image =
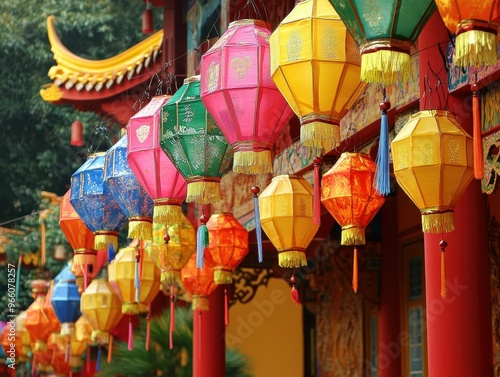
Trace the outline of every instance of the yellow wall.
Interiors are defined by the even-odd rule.
[[[252,376],[257,377],[284,376],[291,377],[303,377],[303,346],[302,323],[302,308],[294,303],[290,297],[290,287],[283,279],[272,278],[267,287],[259,287],[257,292],[252,301],[246,304],[237,303],[230,308],[230,323],[226,331],[226,346],[238,348],[249,357],[252,366]]]

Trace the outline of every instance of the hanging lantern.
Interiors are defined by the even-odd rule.
[[[97,153],[89,156],[87,160],[71,177],[71,187],[70,202],[87,227],[95,233],[94,250],[107,250],[110,244],[116,251],[118,248],[118,232],[127,220],[126,214],[122,210],[117,202],[104,183],[104,157],[105,153]]]
[[[29,353],[31,353],[31,339],[28,332],[24,326],[24,322],[26,317],[26,311],[21,311],[16,317],[14,321],[14,326],[8,325],[4,327],[0,337],[0,343],[5,353],[7,358],[15,357],[16,363],[26,363],[29,359]],[[14,344],[14,352],[12,352],[12,344]],[[13,335],[15,339],[11,339]],[[8,363],[12,365],[12,362]]]
[[[69,338],[69,364],[72,370],[76,370],[82,366],[82,356],[85,352],[87,348],[87,339],[81,340],[77,339],[76,332]]]
[[[216,44],[201,57],[201,99],[234,150],[233,170],[238,173],[251,174],[272,173],[272,163],[271,148],[284,126],[294,114],[270,77],[270,55],[269,38],[271,34],[270,25],[260,20],[245,19],[232,22]]]
[[[57,375],[67,375],[71,370],[69,363],[70,351],[69,346],[66,339],[58,333],[52,333],[49,338],[47,345],[48,351],[46,356],[50,360],[49,364],[45,369],[49,372],[51,372]]]
[[[154,33],[154,18],[153,11],[151,8],[150,0],[146,0],[146,8],[143,13],[142,16],[142,33],[145,34],[150,34]]]
[[[72,261],[71,266],[71,271],[75,276],[76,283],[78,287],[78,290],[81,295],[88,285],[97,275],[101,270],[103,266],[108,260],[107,253],[103,252],[98,253],[96,259],[97,261],[95,265],[87,265],[85,270],[85,266],[77,266]]]
[[[187,202],[195,202],[199,204],[207,204],[219,201],[221,197],[220,188],[220,178],[232,164],[233,150],[212,118],[207,111],[200,99],[200,76],[193,76],[184,80],[183,86],[177,91],[169,102],[162,108],[162,125],[160,145],[187,182]]]
[[[71,127],[70,140],[70,145],[73,146],[77,147],[81,147],[84,145],[83,136],[83,125],[80,120],[76,120],[72,123]]]
[[[248,253],[249,249],[248,232],[231,213],[222,213],[218,214],[212,214],[206,225],[209,231],[209,245],[205,250],[210,255],[214,262],[214,280],[216,284],[230,284],[233,282],[232,277],[232,272],[244,258]]]
[[[154,223],[153,242],[146,246],[146,250],[154,262],[161,272],[161,276],[160,281],[163,286],[181,286],[181,270],[187,263],[196,250],[196,237],[194,228],[186,217],[182,215],[181,221],[170,225],[167,230],[163,225]]]
[[[75,275],[71,271],[71,265],[66,265],[56,277],[56,283],[54,286],[54,290],[50,301],[57,317],[61,325],[61,331],[60,333],[62,337],[71,337],[74,332],[76,320],[80,317],[80,297]]]
[[[127,136],[128,140],[127,147],[127,157],[130,168],[134,173],[139,182],[154,201],[153,221],[167,226],[177,222],[182,216],[182,203],[185,199],[187,186],[185,180],[162,150],[159,143],[160,133],[160,116],[162,107],[169,101],[170,96],[156,96],[142,109],[131,118],[127,128]]]
[[[198,268],[196,262],[196,255],[193,255],[182,270],[182,283],[187,292],[189,292],[192,296],[192,309],[200,311],[209,311],[209,295],[216,289],[217,285],[214,281],[214,277],[213,262],[210,256],[206,255],[204,266],[202,269]]]
[[[75,322],[75,342],[81,343],[85,344],[87,352],[86,359],[86,363],[87,363],[86,367],[87,371],[90,370],[90,361],[91,357],[90,352],[90,346],[93,344],[92,339],[92,335],[93,329],[91,324],[85,315],[81,315],[79,319]],[[73,357],[71,357],[70,364],[72,364],[78,360],[72,361]],[[75,350],[74,354],[72,350],[72,355],[76,355],[77,353]]]
[[[357,246],[365,245],[365,229],[376,214],[384,202],[384,197],[379,194],[375,187],[375,177],[376,165],[366,154],[344,152],[332,168],[322,176],[321,201],[325,207],[335,219],[342,229],[340,244],[354,246],[353,281],[353,288],[356,293],[358,289]]]
[[[390,85],[399,82],[406,82],[410,76],[410,47],[436,8],[434,0],[422,0],[418,1],[410,0],[353,0],[346,2],[339,0],[329,0],[342,19],[356,42],[360,46],[361,60],[361,80],[371,83],[377,83],[385,85]]]
[[[271,77],[301,122],[301,142],[307,146],[322,148],[327,152],[340,144],[340,122],[366,85],[360,81],[360,66],[359,49],[340,18],[327,0],[302,0],[297,2],[295,7],[272,34],[270,39],[271,53]]]
[[[456,65],[462,67],[496,65],[497,61],[497,34],[499,26],[498,21],[500,14],[500,5],[499,0],[488,0],[484,1],[474,0],[436,0],[435,3],[444,22],[450,33],[456,35],[455,44],[455,53],[454,60]]]
[[[293,175],[280,175],[273,178],[270,184],[259,196],[260,216],[262,228],[278,252],[278,262],[280,267],[295,268],[307,265],[305,250],[314,237],[320,225],[313,223],[313,188],[304,178]]]
[[[128,238],[136,238],[140,240],[150,240],[152,236],[152,224],[153,202],[145,190],[141,185],[130,168],[127,161],[127,137],[124,136],[106,152],[104,166],[104,182],[107,186],[110,192],[128,218]]]

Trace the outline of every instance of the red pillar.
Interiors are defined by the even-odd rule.
[[[379,339],[378,360],[378,377],[400,377],[402,369],[401,362],[401,338],[400,307],[401,303],[400,264],[398,241],[398,234],[397,205],[395,197],[387,197],[385,202],[381,209],[381,222],[386,226],[382,226],[381,240],[382,254],[382,263],[380,297],[380,313],[378,319],[378,335]]]
[[[224,312],[224,291],[223,286],[219,286],[209,297],[209,311],[200,312],[196,310],[193,315],[193,377],[225,377],[225,335]]]
[[[448,293],[446,299],[440,296],[440,245],[441,235],[424,234],[425,257],[428,367],[429,377],[451,377],[492,376],[492,336],[490,298],[490,277],[488,248],[486,196],[481,193],[479,181],[473,181],[460,200],[455,210],[455,232],[443,235],[448,244],[446,251],[446,272]],[[425,75],[432,77],[429,67],[440,74],[442,83],[446,86],[447,78],[443,60],[438,50],[438,43],[448,40],[448,35],[437,11],[422,32],[418,41],[421,88],[421,94],[424,90],[423,81]],[[458,121],[466,131],[472,134],[471,107],[471,97],[469,92],[462,96],[450,95],[448,99],[448,109],[456,115]],[[436,97],[433,103],[435,108],[439,105]],[[430,108],[428,99],[425,108]],[[440,46],[445,52],[446,45]],[[421,101],[422,110],[425,102]],[[431,82],[434,89],[435,80]]]

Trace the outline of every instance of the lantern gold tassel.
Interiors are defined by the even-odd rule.
[[[118,232],[110,231],[96,231],[95,233],[94,248],[97,250],[106,250],[108,249],[108,245],[111,244],[114,248],[114,250],[118,250]]]
[[[194,181],[188,182],[187,189],[187,193],[186,202],[195,202],[199,204],[207,204],[217,202],[221,200],[220,184],[220,180],[214,181],[208,181]]]
[[[483,178],[484,174],[483,155],[481,131],[481,120],[480,97],[480,91],[478,83],[471,84],[473,107],[473,145],[474,167],[474,175],[475,179],[479,180]]]
[[[340,129],[339,125],[325,120],[316,120],[309,121],[305,118],[303,118],[301,123],[300,132],[300,140],[304,146],[321,148],[327,153],[338,146],[340,142]]]
[[[264,174],[272,172],[272,167],[271,150],[264,150],[259,152],[251,151],[234,151],[233,170],[235,173],[252,174]]]
[[[290,268],[294,268],[308,265],[307,262],[306,256],[304,251],[292,250],[287,251],[280,251],[278,255],[278,261],[280,267]]]
[[[232,275],[232,271],[230,270],[219,268],[214,268],[214,282],[217,284],[230,284],[233,282]]]
[[[208,311],[209,309],[209,301],[208,297],[205,296],[193,295],[192,308],[194,310],[204,311]]]
[[[123,302],[122,305],[122,313],[124,314],[133,315],[137,315],[140,313],[139,306],[137,302]]]
[[[82,248],[80,249],[74,249],[73,265],[79,268],[84,268],[86,264],[87,265],[95,265],[97,262],[96,250],[89,250]]]
[[[181,282],[181,273],[179,270],[175,270],[171,268],[167,268],[164,270],[162,270],[161,275],[160,282],[164,285],[174,285]]]
[[[179,223],[182,218],[182,209],[181,202],[177,201],[172,202],[167,199],[159,199],[154,201],[155,205],[153,211],[153,222],[161,224],[167,226],[170,224],[174,224]]]
[[[439,244],[439,245],[441,249],[441,297],[444,298],[447,296],[446,277],[445,255],[445,249],[447,246],[447,242],[443,240],[441,240]]]
[[[353,268],[352,283],[352,287],[354,292],[357,293],[358,289],[358,256],[357,249],[355,246],[354,250],[353,259]]]
[[[358,245],[365,245],[365,232],[364,228],[360,227],[353,226],[351,227],[346,227],[342,229],[341,236],[341,244],[349,246]]]
[[[387,86],[399,82],[405,82],[409,79],[411,67],[410,66],[410,57],[407,52],[403,52],[385,49],[381,49],[373,51],[374,47],[371,43],[369,47],[361,48],[361,80],[370,83],[379,83]],[[366,50],[370,48],[370,52]]]
[[[152,240],[152,219],[144,217],[130,217],[128,227],[128,238],[132,239],[136,238],[142,240]]]
[[[422,228],[424,233],[431,233],[435,234],[452,232],[455,228],[454,227],[454,213],[451,211],[445,211],[447,212],[427,213],[422,212]]]
[[[496,52],[496,43],[497,29],[490,23],[477,20],[464,20],[457,25],[457,34],[455,42],[455,59],[456,65],[461,67],[476,66],[482,66],[495,65],[497,61]]]

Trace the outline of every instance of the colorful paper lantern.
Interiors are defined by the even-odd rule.
[[[220,188],[220,178],[231,166],[233,154],[232,148],[201,101],[200,96],[200,76],[193,76],[184,80],[183,86],[176,92],[172,98],[162,109],[162,124],[160,145],[164,151],[187,181],[187,194],[186,201],[201,204],[207,204],[219,201],[221,197]]]
[[[278,262],[280,267],[295,268],[307,265],[305,250],[314,237],[320,225],[313,223],[313,187],[302,177],[291,175],[280,175],[273,178],[270,184],[259,196],[260,216],[262,228],[278,252]]]
[[[300,139],[304,145],[321,148],[328,152],[340,143],[340,122],[366,85],[360,81],[360,62],[359,49],[340,18],[327,0],[303,0],[297,2],[295,7],[274,31],[270,38],[271,54],[271,77],[301,122]]]
[[[231,284],[233,280],[231,274],[248,253],[249,249],[248,232],[231,213],[220,213],[218,214],[212,214],[206,225],[209,231],[209,245],[204,251],[210,255],[214,262],[214,280],[216,284]]]
[[[357,250],[356,246],[365,245],[365,229],[383,204],[385,199],[378,192],[375,187],[375,179],[376,165],[367,154],[344,152],[330,170],[323,175],[321,189],[321,202],[342,228],[341,239],[341,244],[354,246],[353,281],[353,288],[356,293],[358,289]]]
[[[393,0],[330,0],[330,2],[345,23],[347,28],[360,48],[361,58],[361,80],[372,83],[379,83],[385,85],[390,85],[399,82],[406,82],[410,76],[410,47],[436,8],[434,0],[403,0],[399,1]]]
[[[81,344],[81,343],[85,344],[87,352],[86,359],[86,367],[88,371],[90,368],[90,361],[91,357],[90,352],[90,347],[93,343],[92,339],[92,335],[93,329],[91,324],[85,315],[81,315],[79,319],[75,322],[75,342]],[[70,365],[78,360],[72,361],[73,357],[70,358]],[[74,352],[76,353],[71,353],[76,355],[78,353]],[[73,338],[71,341],[73,342]]]
[[[435,3],[444,22],[450,33],[456,35],[454,60],[456,65],[461,67],[478,66],[496,65],[497,61],[497,35],[499,26],[500,6],[499,0],[436,0]]]
[[[108,187],[104,183],[104,163],[105,153],[98,153],[90,155],[86,161],[71,177],[71,187],[70,202],[80,217],[89,229],[95,233],[94,250],[107,250],[110,244],[116,251],[118,248],[118,232],[127,220],[127,216],[120,207],[118,203],[109,191]]]
[[[70,350],[67,346],[67,341],[58,333],[52,333],[49,338],[47,345],[47,352],[45,356],[50,361],[48,366],[44,366],[44,369],[48,371],[57,375],[66,375],[70,373],[71,369],[70,364],[69,366]]]
[[[56,277],[56,283],[54,286],[53,293],[50,301],[55,313],[61,324],[61,331],[60,333],[62,337],[70,337],[74,333],[76,320],[80,317],[80,296],[76,282],[76,277],[71,271],[71,265],[66,265]]]
[[[272,173],[272,163],[271,148],[284,126],[293,117],[293,112],[270,77],[270,55],[269,38],[271,34],[270,25],[260,20],[243,19],[230,23],[228,29],[221,37],[201,58],[201,100],[233,148],[234,152],[233,170],[238,173],[251,174]]]
[[[26,311],[21,311],[16,317],[14,321],[15,326],[8,325],[3,328],[0,338],[0,343],[4,351],[7,358],[15,357],[16,363],[23,363],[29,361],[29,354],[31,351],[31,339],[29,334],[24,325],[24,322],[26,318]],[[14,349],[12,349],[12,344],[14,344]],[[12,362],[7,363],[12,365]],[[12,337],[14,334],[14,340]]]
[[[187,184],[184,178],[162,150],[159,143],[161,126],[160,121],[161,109],[169,100],[171,96],[156,96],[142,109],[130,119],[127,129],[128,142],[127,147],[127,158],[130,168],[134,173],[139,182],[154,201],[153,221],[167,226],[178,221],[182,213],[182,203],[186,197]]]
[[[197,267],[196,255],[194,254],[189,260],[185,267],[181,270],[182,276],[182,283],[187,292],[189,292],[192,296],[192,310],[205,311],[209,310],[209,295],[216,289],[217,285],[214,281],[214,272],[213,267],[214,263],[209,254],[205,255],[205,262],[203,268],[201,269]]]
[[[153,242],[146,245],[146,250],[154,262],[159,268],[161,272],[161,284],[165,286],[177,286],[181,285],[181,270],[187,263],[196,250],[196,237],[194,228],[186,217],[182,214],[181,221],[170,225],[167,233],[165,227],[160,224],[154,224],[153,237]]]
[[[127,159],[127,136],[124,136],[105,153],[104,178],[105,184],[128,218],[128,238],[135,238],[141,240],[150,240],[152,236],[152,226],[153,202],[130,168]]]

